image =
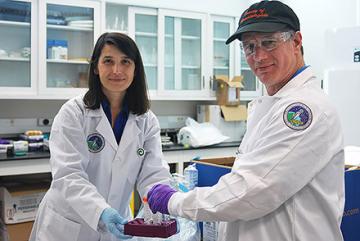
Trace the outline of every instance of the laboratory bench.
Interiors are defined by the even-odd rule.
[[[182,175],[185,165],[195,158],[210,158],[234,156],[238,147],[241,142],[225,142],[215,145],[195,148],[191,147],[185,148],[184,146],[180,145],[163,146],[163,150],[164,158],[169,164],[172,172],[176,172]],[[30,152],[23,156],[17,156],[9,157],[3,153],[0,154],[0,177],[8,176],[38,174],[51,172],[49,163],[50,153],[46,151],[41,152]]]

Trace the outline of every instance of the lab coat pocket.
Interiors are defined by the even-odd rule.
[[[50,240],[59,240],[74,241],[78,240],[78,237],[80,232],[81,224],[77,223],[66,218],[56,212],[49,207],[46,207],[44,218],[43,222],[39,231],[39,240],[49,241]]]

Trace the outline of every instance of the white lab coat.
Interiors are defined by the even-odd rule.
[[[65,103],[54,120],[50,137],[51,165],[53,180],[50,188],[40,205],[30,240],[45,241],[100,241],[118,240],[111,234],[103,231],[104,227],[98,226],[101,213],[107,207],[115,208],[124,218],[131,219],[129,207],[130,197],[135,185],[141,196],[145,196],[151,187],[157,183],[169,183],[169,168],[162,155],[159,124],[155,116],[151,111],[139,116],[130,113],[119,146],[117,143],[109,122],[102,108],[95,110],[86,109],[82,100],[82,95]],[[100,152],[90,152],[87,143],[87,137],[94,133],[100,134],[104,139],[104,144]],[[145,154],[141,156],[138,152],[140,148],[144,148]]]
[[[221,178],[217,184],[212,187],[196,188],[192,191],[187,193],[176,193],[170,199],[168,206],[170,214],[181,216],[195,220],[224,221],[220,223],[218,240],[230,241],[343,241],[340,226],[344,204],[344,161],[342,133],[338,116],[335,110],[330,104],[313,75],[312,71],[310,66],[285,85],[280,91],[273,96],[263,96],[249,103],[248,114],[247,131],[238,150],[235,162],[231,172]],[[294,130],[285,125],[283,115],[286,107],[295,102],[305,103],[312,111],[312,123],[305,130]]]

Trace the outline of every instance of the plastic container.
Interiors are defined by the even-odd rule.
[[[152,224],[153,221],[152,216],[152,211],[151,211],[146,197],[143,197],[143,207],[144,223],[147,224]]]
[[[196,165],[195,163],[190,165],[184,169],[184,173],[185,179],[188,184],[188,189],[191,190],[198,186],[198,171],[196,167]]]
[[[28,151],[28,142],[26,141],[15,141],[13,142],[14,148],[14,154],[17,156],[26,155],[26,154]]]

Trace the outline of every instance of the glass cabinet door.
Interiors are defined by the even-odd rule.
[[[165,90],[202,90],[201,57],[201,20],[197,19],[193,19],[176,17],[165,16],[165,77],[164,81],[165,85]]]
[[[0,88],[5,87],[28,88],[32,87],[31,79],[32,73],[31,74],[32,68],[31,69],[32,62],[31,53],[32,49],[31,24],[31,2],[25,1],[14,1],[4,0],[0,2],[0,74]]]
[[[128,6],[126,5],[122,5],[114,3],[106,2],[105,22],[105,26],[106,32],[119,32],[127,34],[128,32]]]
[[[93,18],[94,13],[92,8],[88,8],[53,4],[47,4],[47,47],[47,87],[78,88],[87,88],[87,83],[86,79],[88,67],[88,62],[92,49],[94,40],[93,35],[94,35],[93,30],[94,23]]]
[[[159,26],[161,35],[160,46],[160,50],[161,70],[162,70],[159,89],[162,95],[183,96],[185,90],[189,98],[194,99],[208,95],[208,83],[205,83],[204,77],[205,53],[204,45],[205,41],[205,16],[201,14],[160,9],[159,15],[161,26]]]
[[[210,59],[212,59],[212,67],[210,76],[210,88],[211,90],[210,95],[215,97],[216,93],[216,85],[217,87],[216,79],[213,77],[216,75],[224,75],[231,79],[234,75],[235,71],[234,70],[234,49],[233,45],[226,45],[226,41],[233,31],[234,25],[234,18],[230,17],[220,16],[211,16],[211,26],[209,36],[211,36],[209,43],[212,49],[211,55]]]
[[[230,46],[225,44],[225,43],[227,39],[230,35],[230,23],[226,22],[214,21],[213,24],[213,74],[216,75],[223,75],[230,76]]]
[[[158,21],[157,10],[153,9],[135,8],[129,8],[129,34],[135,41],[140,51],[145,71],[148,88],[151,92],[155,92],[158,87]]]
[[[63,97],[72,96],[78,94],[80,89],[85,90],[88,85],[88,74],[89,62],[94,44],[95,35],[97,38],[99,31],[99,4],[91,1],[76,1],[76,5],[73,1],[65,0],[60,1],[52,0],[48,0],[40,5],[40,26],[44,26],[43,32],[46,34],[40,37],[40,62],[46,66],[45,70],[41,69],[41,90],[47,93],[52,93],[62,95]]]

